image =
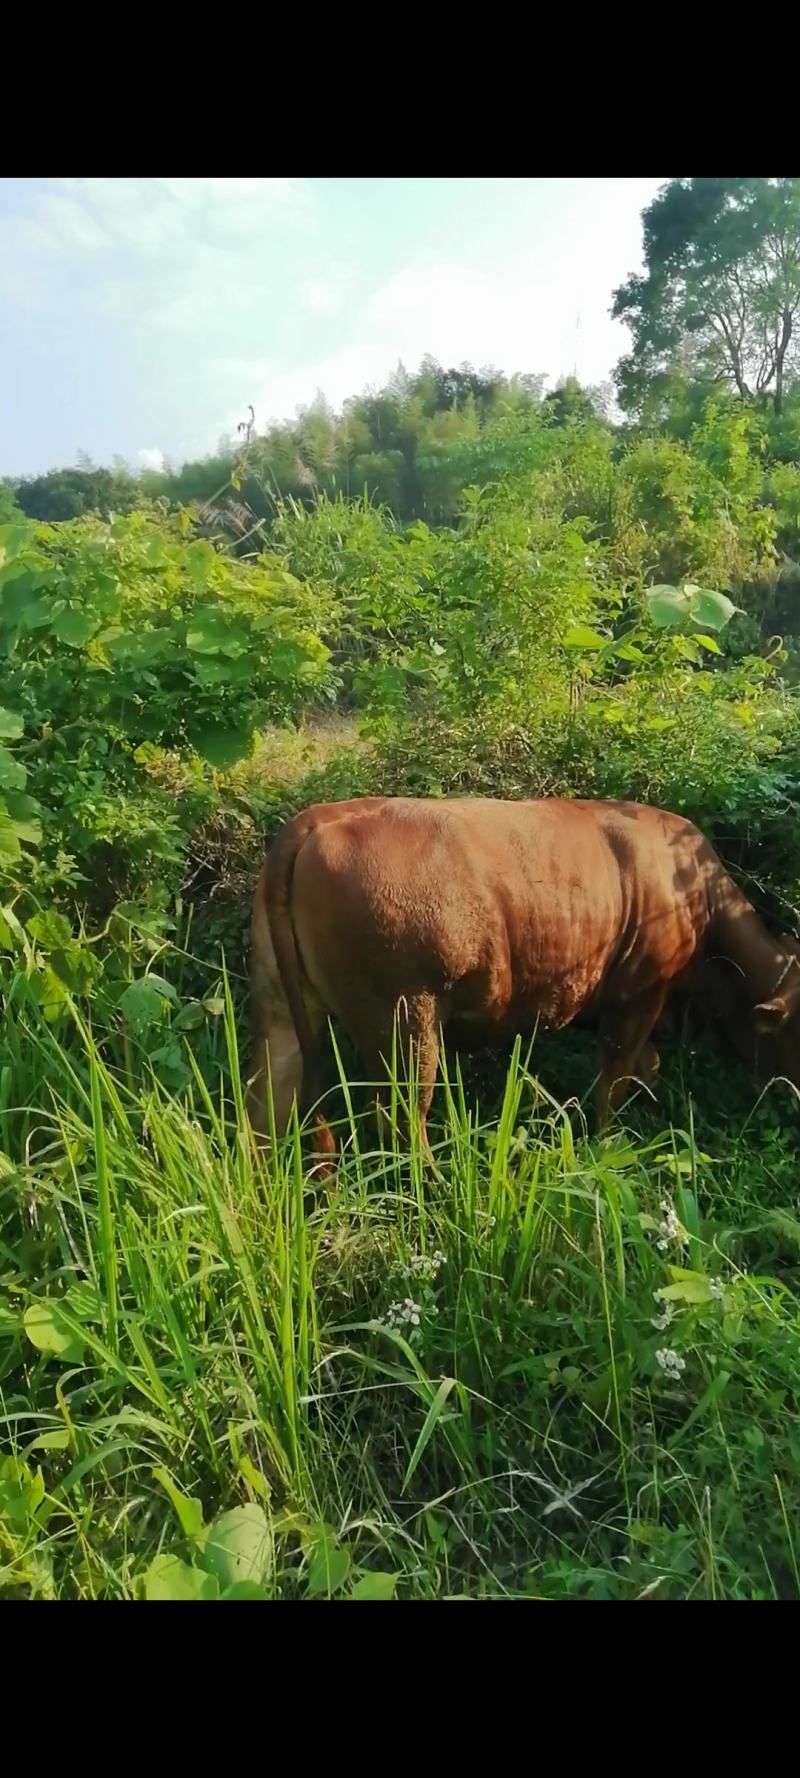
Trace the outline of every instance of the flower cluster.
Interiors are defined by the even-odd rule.
[[[659,1312],[651,1320],[651,1326],[658,1331],[663,1331],[670,1323],[673,1317],[673,1311],[670,1303],[662,1301],[661,1292],[655,1291],[654,1295],[656,1302],[660,1304]]]
[[[402,1300],[396,1300],[390,1304],[385,1317],[386,1324],[399,1330],[406,1326],[414,1328],[420,1326],[420,1306],[410,1296]]]
[[[686,1360],[672,1349],[661,1349],[656,1351],[655,1358],[663,1373],[672,1380],[676,1380],[686,1368]]]
[[[663,1199],[661,1203],[662,1220],[658,1226],[658,1238],[656,1244],[659,1251],[664,1252],[672,1241],[684,1246],[688,1238],[685,1230],[679,1220],[672,1204]]]
[[[413,1254],[410,1258],[409,1262],[403,1269],[404,1275],[409,1279],[413,1277],[431,1283],[446,1262],[446,1256],[438,1249],[432,1254],[423,1253]]]

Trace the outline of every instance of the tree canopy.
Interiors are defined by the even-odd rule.
[[[676,372],[689,372],[705,384],[729,386],[741,397],[770,398],[776,415],[781,413],[788,379],[798,363],[798,312],[800,308],[800,179],[751,179],[692,178],[670,180],[643,213],[645,271],[630,278],[615,291],[612,314],[627,323],[633,335],[632,351],[621,360],[615,373],[620,404],[634,414],[665,394]]]

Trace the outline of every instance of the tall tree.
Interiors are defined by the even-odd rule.
[[[672,179],[643,213],[645,272],[631,277],[614,293],[612,314],[628,323],[633,337],[632,351],[617,366],[616,379],[621,406],[633,412],[642,408],[651,394],[674,377],[676,367],[691,359],[695,375],[734,387],[740,397],[771,397],[776,414],[781,412],[788,377],[798,363],[800,338],[800,179],[719,179]]]

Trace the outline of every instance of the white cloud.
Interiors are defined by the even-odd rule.
[[[49,283],[52,276],[51,260],[58,247],[49,231],[37,220],[13,214],[0,217],[0,293],[27,310],[47,307],[49,299]]]
[[[335,407],[367,386],[382,385],[401,359],[412,370],[428,352],[447,366],[469,361],[477,368],[492,364],[509,374],[518,371],[542,372],[551,383],[576,368],[583,381],[600,381],[624,346],[624,330],[595,304],[591,316],[580,317],[584,273],[580,255],[559,262],[559,276],[554,278],[537,254],[527,252],[484,270],[425,257],[397,272],[375,289],[358,316],[358,343],[347,344],[331,354],[298,362],[292,367],[271,358],[217,360],[216,371],[229,381],[236,404],[252,399],[260,427],[273,418],[285,418],[321,391]],[[614,277],[621,275],[615,263],[609,270],[609,296]]]
[[[47,192],[41,195],[37,208],[40,223],[53,239],[54,244],[63,249],[75,249],[92,252],[109,246],[110,238],[107,232],[80,201],[56,192]]]
[[[240,408],[249,401],[253,403],[258,428],[294,415],[299,407],[311,404],[320,390],[334,407],[339,408],[347,397],[359,393],[366,385],[383,383],[397,362],[383,345],[346,346],[336,353],[285,370],[277,359],[217,360],[215,368],[232,391],[232,398],[222,430],[231,430],[240,416]]]
[[[599,378],[621,349],[624,337],[621,327],[595,306],[589,327],[581,324],[581,306],[585,275],[582,253],[560,258],[555,276],[543,256],[531,252],[512,256],[487,271],[429,259],[421,260],[392,276],[374,294],[366,308],[371,330],[392,341],[392,358],[399,356],[414,366],[427,351],[449,365],[468,360],[478,367],[493,363],[509,374],[515,370],[542,372],[552,381],[576,368],[585,381]]]
[[[543,373],[550,382],[575,368],[584,381],[600,380],[625,346],[626,331],[607,314],[612,289],[636,263],[640,246],[639,204],[650,198],[658,181],[599,181],[587,200],[586,181],[565,181],[543,200],[535,182],[490,182],[498,203],[487,205],[480,180],[474,227],[438,229],[436,250],[402,257],[395,247],[394,269],[377,283],[376,263],[392,267],[392,238],[368,239],[360,231],[357,197],[349,230],[340,192],[334,227],[313,180],[244,178],[69,179],[25,181],[0,221],[0,294],[14,305],[34,356],[49,339],[38,318],[49,312],[83,348],[88,328],[99,327],[122,371],[135,370],[151,419],[132,423],[164,439],[171,457],[180,449],[172,433],[180,428],[193,451],[214,448],[220,431],[233,431],[252,400],[259,427],[292,414],[322,391],[336,407],[366,386],[383,384],[400,359],[412,370],[428,351],[446,365],[462,362]],[[133,454],[135,433],[119,440]],[[147,447],[139,460],[155,459],[156,447]]]
[[[296,290],[296,298],[301,308],[315,314],[334,314],[340,312],[352,295],[356,279],[354,268],[335,260],[316,261],[309,269],[309,273],[299,283]]]
[[[159,447],[144,447],[137,452],[137,459],[139,467],[144,470],[161,471],[165,468],[165,455]]]
[[[46,254],[66,255],[127,252],[133,258],[124,278],[116,279],[137,294],[137,269],[156,282],[175,276],[190,290],[197,276],[216,262],[218,281],[225,275],[234,290],[263,246],[262,232],[277,224],[306,231],[314,218],[309,189],[304,181],[291,178],[271,179],[65,178],[35,182],[26,196],[26,215],[10,214],[0,220],[0,241],[6,261],[12,254],[18,274],[23,263],[30,277]]]

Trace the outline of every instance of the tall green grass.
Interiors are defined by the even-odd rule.
[[[598,1141],[579,1138],[517,1044],[495,1103],[481,1112],[454,1058],[448,1058],[431,1125],[437,1169],[431,1174],[416,1143],[376,1146],[357,1085],[340,1094],[342,1156],[335,1183],[311,1190],[298,1123],[260,1157],[244,1117],[233,1004],[227,996],[225,1073],[193,1067],[193,1086],[180,1098],[113,1068],[85,1024],[77,1047],[32,1024],[10,1054],[0,1088],[0,1589],[19,1597],[464,1597],[741,1598],[798,1596],[800,1318],[795,1284],[800,1225],[783,1138],[723,1136],[714,1159],[698,1141],[686,1099],[665,1129],[650,1114]],[[394,1116],[413,1113],[414,1084],[393,1074]]]

